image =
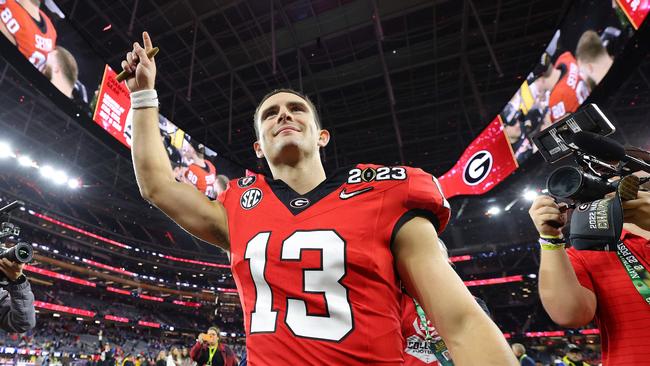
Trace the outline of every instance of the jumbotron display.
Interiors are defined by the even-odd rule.
[[[118,83],[115,79],[115,72],[96,55],[90,46],[67,21],[64,14],[53,1],[32,0],[28,1],[8,0],[0,0],[0,31],[45,78],[73,103],[82,108],[88,116],[122,144],[129,148],[131,140],[130,99],[125,83]],[[193,185],[211,199],[215,199],[218,194],[225,189],[229,178],[244,176],[244,169],[221,157],[213,150],[188,135],[168,119],[161,115],[160,120],[161,137],[168,153],[177,180]]]
[[[618,0],[614,2],[598,2],[599,7],[575,4],[570,9],[561,27],[557,29],[532,71],[528,74],[518,90],[502,110],[468,147],[453,168],[438,179],[447,198],[459,195],[476,195],[485,193],[505,179],[537,151],[531,140],[532,136],[565,116],[578,110],[592,92],[608,74],[610,68],[624,49],[630,38],[641,25],[650,10],[650,1]]]

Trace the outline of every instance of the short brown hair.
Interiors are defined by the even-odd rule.
[[[600,38],[596,32],[592,30],[588,30],[583,33],[578,42],[576,49],[576,59],[577,59],[583,62],[592,62],[601,57],[608,55],[606,48],[604,47]]]
[[[300,92],[287,88],[280,88],[268,93],[262,98],[257,107],[254,114],[254,127],[255,133],[257,138],[259,138],[259,128],[257,124],[257,120],[259,116],[260,109],[265,100],[276,94],[281,93],[289,93],[298,96],[306,101],[308,105],[312,110],[314,114],[314,120],[318,129],[322,128],[319,115],[315,105],[309,98],[308,96]]]
[[[76,61],[74,57],[68,50],[58,45],[55,49],[56,53],[55,53],[59,65],[65,78],[69,81],[71,85],[74,85],[78,79],[78,66]]]

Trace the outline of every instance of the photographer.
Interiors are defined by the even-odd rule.
[[[643,364],[650,358],[650,348],[647,343],[650,336],[650,302],[644,300],[650,296],[650,273],[650,193],[640,191],[637,198],[623,203],[625,225],[621,237],[622,242],[629,252],[619,259],[619,251],[585,250],[566,249],[562,229],[567,222],[567,213],[551,197],[545,196],[538,197],[533,204],[529,213],[540,236],[541,254],[539,281],[539,292],[543,306],[552,319],[559,325],[572,328],[585,326],[595,318],[601,333],[603,365],[621,366]],[[624,258],[636,264],[629,274],[622,262]],[[640,285],[637,290],[631,278],[640,278],[646,286]]]
[[[233,351],[220,341],[219,336],[220,329],[216,327],[210,327],[207,332],[199,334],[197,341],[190,351],[190,358],[197,363],[197,366],[236,366],[238,362],[237,358]]]
[[[34,296],[31,290],[30,284],[23,273],[24,263],[16,263],[6,258],[0,259],[0,271],[6,276],[4,289],[0,290],[0,328],[7,332],[23,333],[35,327],[35,319]]]

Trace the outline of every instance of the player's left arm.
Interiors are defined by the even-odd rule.
[[[440,250],[436,229],[430,220],[417,215],[400,228],[393,243],[393,252],[400,277],[409,293],[419,301],[445,341],[455,365],[517,365],[518,363],[500,330],[483,311],[456,273],[448,263]]]

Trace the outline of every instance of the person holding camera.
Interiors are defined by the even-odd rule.
[[[0,290],[0,328],[6,332],[23,333],[35,327],[36,321],[35,317],[34,298],[29,281],[23,273],[24,263],[17,263],[3,257],[0,261],[0,270],[5,277],[4,281],[0,283],[4,288]]]
[[[197,366],[236,366],[238,362],[236,355],[230,348],[220,341],[219,337],[220,329],[215,326],[208,328],[208,332],[199,334],[197,341],[190,351],[190,358],[197,363]]]
[[[541,256],[539,279],[539,291],[542,304],[553,321],[562,326],[573,328],[585,326],[595,319],[601,334],[603,366],[620,366],[644,364],[650,357],[650,348],[647,343],[650,335],[650,192],[640,191],[636,199],[623,202],[624,224],[618,251],[564,249],[566,241],[561,230],[567,222],[566,209],[547,196],[540,196],[532,204],[529,213],[540,236]]]

